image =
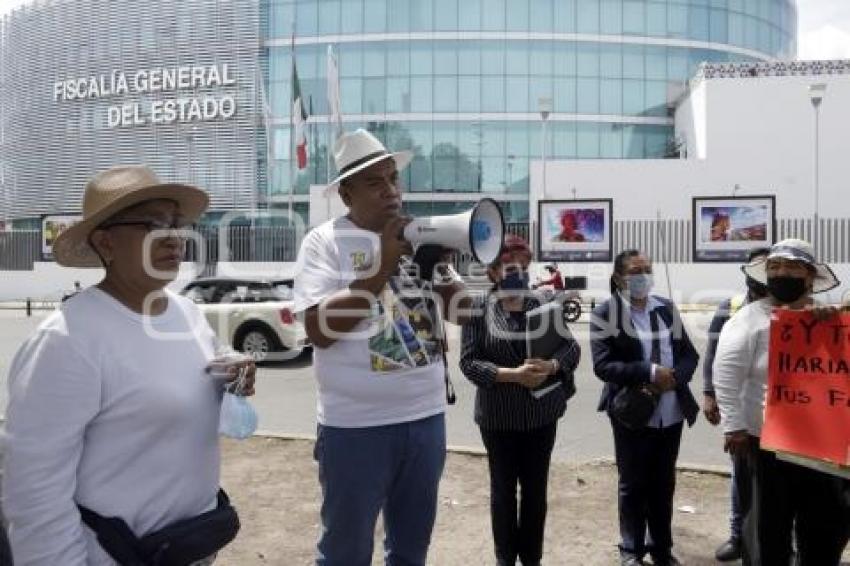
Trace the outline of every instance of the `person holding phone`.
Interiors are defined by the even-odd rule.
[[[547,506],[547,485],[550,461],[556,435],[557,422],[565,413],[568,397],[573,392],[572,379],[580,358],[580,347],[570,334],[564,335],[562,344],[549,359],[529,359],[526,350],[526,313],[540,306],[541,299],[529,290],[528,271],[531,254],[527,243],[519,237],[508,235],[501,256],[488,267],[488,275],[493,284],[491,291],[474,301],[471,320],[463,326],[460,367],[465,376],[476,386],[474,421],[478,424],[487,451],[491,486],[491,520],[498,566],[514,565],[518,557],[524,566],[539,565],[543,555],[543,539]],[[538,399],[531,391],[552,377],[560,378],[568,386],[555,388]],[[518,514],[517,485],[521,490]]]

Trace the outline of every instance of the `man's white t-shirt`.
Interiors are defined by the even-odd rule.
[[[318,420],[321,425],[347,428],[377,426],[414,421],[445,412],[445,396],[443,356],[433,301],[427,300],[411,278],[401,272],[384,287],[369,316],[327,348],[314,348],[314,366],[318,384]],[[299,254],[294,293],[296,312],[302,312],[349,286],[353,281],[373,275],[380,257],[379,235],[358,227],[345,216],[317,226],[304,237]]]

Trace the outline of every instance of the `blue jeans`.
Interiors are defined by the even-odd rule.
[[[446,457],[445,415],[440,414],[418,421],[384,426],[361,428],[342,428],[319,426],[314,456],[319,465],[319,478],[323,497],[321,509],[322,532],[318,543],[316,564],[320,566],[370,566],[372,559],[375,526],[379,512],[383,511],[385,531],[384,554],[387,566],[424,566],[436,515],[438,488]]]

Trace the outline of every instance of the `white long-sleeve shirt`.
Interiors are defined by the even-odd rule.
[[[768,363],[768,353],[771,313],[773,306],[769,299],[763,299],[744,306],[724,326],[720,336],[713,365],[714,386],[721,415],[724,433],[745,430],[755,436],[760,436],[766,398]]]
[[[167,310],[159,316],[143,318],[97,288],[90,288],[64,303],[63,308],[46,319],[16,354],[10,368],[2,497],[16,566],[86,566],[114,564],[79,517],[76,502],[104,516],[120,516],[138,537],[173,522],[199,514],[213,507],[219,482],[218,431],[220,392],[204,370],[216,350],[215,336],[195,304],[170,292]]]

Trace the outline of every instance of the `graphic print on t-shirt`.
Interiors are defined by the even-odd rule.
[[[386,287],[375,304],[374,311],[376,333],[369,338],[369,348],[372,370],[376,372],[389,372],[427,366],[441,360],[443,347],[435,335],[433,308],[433,301],[425,299],[421,293],[397,293],[399,278],[394,278],[391,284]]]

